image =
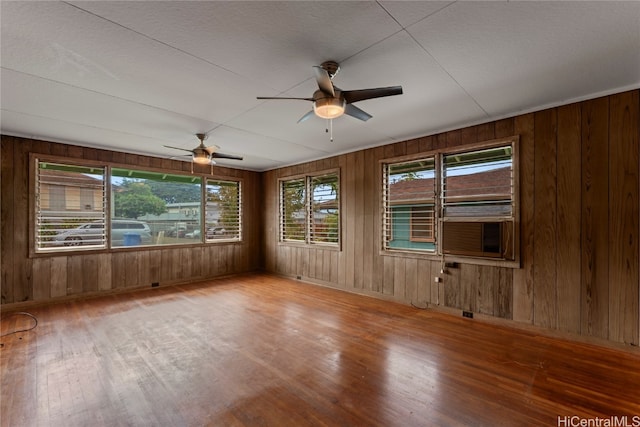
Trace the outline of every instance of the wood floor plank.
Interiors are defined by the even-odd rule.
[[[257,274],[229,277],[201,283],[141,290],[37,307],[30,311],[39,318],[37,329],[1,337],[0,342],[1,426],[150,426],[257,426],[327,426],[558,425],[558,417],[601,418],[616,416],[640,417],[640,352],[630,347],[627,351],[574,342],[376,299],[269,275]],[[0,323],[2,335],[30,326],[30,318],[4,312]]]

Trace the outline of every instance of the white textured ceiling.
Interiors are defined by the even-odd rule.
[[[162,147],[166,144],[190,149],[197,145],[196,133],[206,132],[222,152],[244,156],[244,161],[220,160],[218,164],[254,170],[266,170],[363,148],[394,142],[609,93],[640,87],[640,2],[522,2],[288,1],[284,2],[162,1],[1,2],[1,133],[162,157],[173,157],[182,153]],[[374,116],[367,123],[345,116],[333,122],[334,142],[325,134],[326,122],[316,117],[299,124],[295,122],[312,107],[305,101],[256,100],[256,96],[310,97],[316,87],[311,66],[335,59],[342,67],[333,82],[344,90],[403,85],[404,95],[361,101],[356,105]]]

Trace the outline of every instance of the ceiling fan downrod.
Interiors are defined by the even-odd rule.
[[[331,80],[335,77],[340,70],[340,65],[335,61],[325,61],[320,65],[322,69],[324,69],[328,74]]]

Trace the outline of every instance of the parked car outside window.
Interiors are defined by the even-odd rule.
[[[226,231],[223,227],[212,227],[207,229],[206,236],[207,239],[224,238]]]
[[[206,238],[209,239],[224,238],[226,234],[226,230],[222,227],[211,227],[207,229]],[[199,239],[201,235],[201,230],[197,229],[192,232],[184,234],[184,237],[189,238],[195,239]]]
[[[62,231],[54,237],[55,244],[59,246],[80,246],[101,244],[104,233],[103,222],[95,222],[83,224],[75,228]],[[125,234],[134,235],[139,235],[139,243],[143,245],[152,244],[152,237],[149,225],[145,222],[134,220],[111,220],[111,246],[123,246],[125,242]],[[138,239],[129,239],[133,242],[138,242]]]
[[[198,229],[195,230],[189,233],[186,233],[185,236],[186,238],[199,239],[201,235],[201,231]]]

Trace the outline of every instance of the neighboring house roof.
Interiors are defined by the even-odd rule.
[[[389,186],[390,202],[393,204],[398,204],[404,202],[426,201],[433,200],[435,196],[434,180],[432,177],[427,179],[416,179],[397,181]]]
[[[94,188],[98,185],[102,185],[103,181],[81,173],[64,171],[49,169],[39,169],[40,182],[51,185],[73,186],[80,187],[88,186]]]
[[[338,200],[334,199],[331,199],[327,200],[316,202],[313,205],[316,210],[323,210],[338,209],[339,207]]]
[[[447,179],[445,188],[446,196],[453,197],[473,196],[478,195],[480,189],[482,195],[495,196],[501,198],[507,197],[511,195],[511,168],[507,167],[471,174],[452,176]]]
[[[485,189],[484,194],[489,194],[497,196],[509,196],[511,193],[511,169],[507,167],[471,174],[451,176],[446,179],[446,194],[450,197],[460,197],[465,196],[478,195],[478,189]],[[434,200],[434,178],[417,179],[398,181],[389,186],[390,202],[393,204],[399,204],[403,202],[430,201]]]

